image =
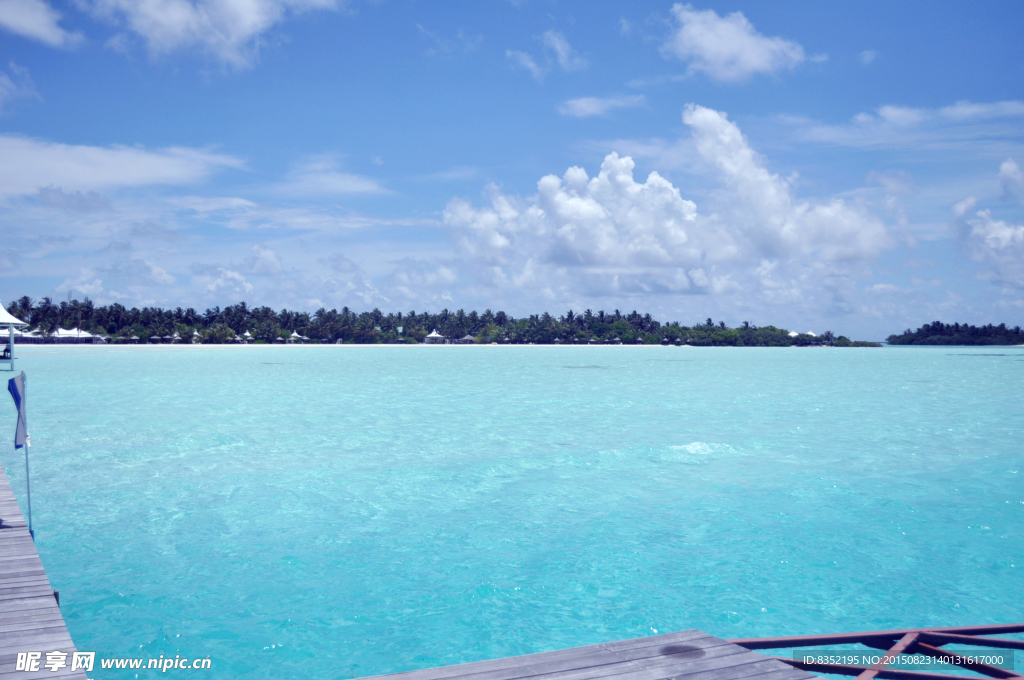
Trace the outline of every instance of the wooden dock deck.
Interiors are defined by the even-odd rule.
[[[70,671],[72,655],[76,650],[67,629],[55,596],[5,472],[0,464],[0,680],[14,680],[18,678],[70,678],[84,680],[88,677],[83,670]],[[16,671],[17,656],[19,652],[42,652],[38,672]],[[45,667],[47,652],[59,651],[67,653],[66,667],[53,672]]]
[[[499,659],[373,677],[374,680],[515,680],[528,678],[535,680],[729,680],[812,680],[815,676],[781,662],[697,630],[691,630],[629,640]]]

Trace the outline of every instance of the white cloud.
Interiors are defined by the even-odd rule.
[[[1000,165],[999,177],[1001,181],[1003,190],[1003,200],[1012,201],[1024,201],[1024,174],[1018,165],[1012,158],[1009,158]]]
[[[961,120],[983,118],[1014,117],[1024,116],[1024,102],[1015,100],[988,103],[974,103],[966,101],[960,101],[953,105],[941,108],[938,112],[943,116],[955,120]]]
[[[2,112],[7,104],[18,99],[40,99],[27,69],[19,66],[12,60],[9,64],[10,74],[0,71],[0,112]]]
[[[452,199],[444,212],[444,225],[451,231],[465,267],[473,269],[480,285],[501,289],[530,289],[542,296],[699,293],[721,295],[743,290],[777,302],[792,301],[826,277],[843,279],[893,244],[882,221],[873,215],[838,198],[815,201],[794,199],[788,182],[768,171],[736,126],[723,113],[690,104],[682,118],[692,131],[692,147],[723,188],[710,197],[705,212],[656,171],[640,182],[633,178],[634,162],[613,152],[605,158],[598,175],[592,178],[580,167],[569,168],[562,177],[547,175],[538,182],[538,194],[526,200],[490,188],[489,204],[480,208],[462,199]],[[840,293],[846,284],[833,284]]]
[[[1013,288],[1024,289],[1024,225],[993,217],[991,209],[975,210],[978,202],[974,196],[968,196],[953,206],[953,228],[958,233],[962,245],[970,257],[984,266],[978,276]],[[1024,178],[1019,168],[1011,158],[1001,164],[999,174],[1004,183],[1004,192],[1019,189]]]
[[[1024,101],[1003,101],[988,103],[959,102],[955,105],[938,108],[918,108],[896,105],[883,105],[873,111],[857,113],[848,124],[826,124],[804,118],[783,116],[775,119],[792,130],[797,140],[819,142],[859,148],[898,147],[912,147],[937,150],[958,148],[968,150],[974,154],[1006,153],[1006,140],[1020,138],[1020,117],[1024,116]]]
[[[730,209],[732,224],[755,245],[759,253],[766,256],[799,255],[835,260],[872,258],[893,244],[884,226],[878,218],[839,199],[816,202],[796,200],[792,195],[788,182],[765,169],[763,161],[749,145],[736,124],[730,121],[724,113],[690,104],[683,113],[683,121],[692,128],[695,147],[702,159],[716,169],[728,188],[727,197],[722,204]]]
[[[544,65],[539,64],[529,53],[517,50],[506,50],[506,57],[517,66],[526,70],[539,82],[543,81],[545,75],[555,63],[564,71],[569,72],[586,68],[588,64],[587,60],[571,47],[564,35],[554,30],[547,30],[541,37],[542,44],[549,50],[549,55]],[[554,56],[554,62],[550,59]]]
[[[198,213],[205,214],[225,211],[248,210],[259,208],[257,203],[237,197],[211,197],[186,196],[178,198],[170,199],[172,204]]]
[[[619,108],[632,108],[644,105],[647,99],[642,95],[634,95],[630,96],[621,96],[605,98],[587,97],[569,100],[561,104],[557,109],[561,114],[570,116],[581,117],[600,116]]]
[[[756,74],[770,74],[794,67],[805,60],[804,50],[799,44],[777,37],[769,38],[758,33],[748,19],[740,11],[721,17],[713,10],[696,10],[691,5],[675,4],[671,11],[678,24],[669,39],[662,47],[663,54],[687,61],[691,72],[703,72],[714,79],[722,81],[739,81]]]
[[[159,284],[168,285],[173,284],[176,280],[165,269],[148,261],[144,261],[144,263],[149,270],[149,277],[155,282]]]
[[[878,108],[878,116],[883,120],[898,126],[911,126],[920,123],[928,118],[928,114],[925,110],[897,106],[888,105]]]
[[[972,258],[987,266],[982,275],[996,280],[1002,284],[1017,288],[1024,288],[1024,225],[1017,225],[993,218],[989,209],[979,211],[972,217],[964,219],[964,229],[968,250]]]
[[[411,302],[429,301],[436,304],[444,300],[452,300],[450,291],[458,282],[458,275],[451,263],[441,263],[405,258],[395,263],[394,269],[387,279],[387,288],[390,295]]]
[[[79,272],[77,276],[67,278],[59,285],[54,289],[58,292],[71,292],[79,294],[83,296],[95,298],[104,293],[102,280],[96,277],[96,272],[91,268],[82,268]]]
[[[386,193],[385,189],[372,179],[357,175],[338,171],[336,159],[329,155],[321,155],[306,158],[293,166],[287,175],[286,180],[279,188],[283,193],[303,196],[349,194],[371,194]]]
[[[483,40],[483,36],[469,36],[461,28],[457,31],[454,39],[446,37],[425,28],[421,24],[416,24],[421,34],[432,42],[433,46],[426,51],[427,56],[447,56],[459,53],[472,53],[479,47]]]
[[[543,81],[544,71],[538,65],[530,55],[524,52],[515,50],[506,50],[506,57],[512,61],[516,65],[530,72],[533,77],[538,81]]]
[[[86,213],[106,210],[111,207],[110,200],[94,191],[85,192],[77,191],[69,192],[53,185],[46,187],[40,188],[38,192],[38,200],[41,204],[74,212]]]
[[[678,190],[656,173],[652,173],[643,185],[632,178],[633,160],[611,153],[605,160],[597,177],[590,179],[582,168],[571,167],[561,179],[551,174],[539,180],[537,199],[526,203],[493,191],[490,208],[478,209],[459,199],[450,202],[444,214],[445,224],[455,231],[461,251],[479,262],[503,266],[523,257],[564,264],[590,266],[669,265],[684,261],[698,263],[699,258],[688,243],[687,229],[697,214],[693,202],[682,199]]]
[[[557,61],[562,70],[567,72],[574,71],[586,68],[588,64],[587,60],[578,54],[570,45],[564,35],[554,30],[548,30],[542,36],[543,44],[554,53]]]
[[[254,275],[273,276],[282,273],[284,270],[279,254],[272,249],[260,244],[252,244],[250,248],[251,253],[246,262],[246,269],[249,273]]]
[[[243,67],[251,65],[257,54],[262,41],[261,36],[291,13],[295,14],[315,10],[334,10],[340,3],[335,0],[92,0],[92,8],[96,14],[128,29],[144,39],[151,54],[155,56],[168,54],[181,49],[197,48],[232,66]]]
[[[79,32],[71,33],[58,25],[61,15],[43,0],[0,0],[0,26],[9,31],[57,48],[70,48],[82,43],[83,37]]]
[[[247,281],[241,273],[221,267],[204,265],[193,265],[193,279],[196,284],[203,287],[208,294],[216,294],[226,292],[230,294],[250,294],[254,289],[253,285]]]
[[[883,283],[879,283],[868,288],[869,292],[884,293],[902,293],[906,292],[905,289],[899,287],[893,284]]]
[[[198,181],[223,168],[243,168],[243,162],[238,158],[204,149],[174,147],[150,151],[141,148],[120,146],[103,147],[62,144],[9,135],[0,135],[0,156],[4,161],[0,166],[0,197],[33,194],[45,187],[56,187],[72,191],[85,191],[172,184],[185,184]]]
[[[968,212],[974,208],[977,202],[975,196],[969,196],[953,205],[952,210],[955,218],[963,218]]]
[[[859,57],[862,64],[866,66],[874,62],[878,55],[875,50],[865,50],[860,53]]]

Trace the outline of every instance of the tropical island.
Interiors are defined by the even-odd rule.
[[[1003,322],[997,326],[990,324],[978,327],[966,324],[944,324],[939,321],[921,326],[917,331],[905,330],[901,335],[891,335],[886,339],[889,345],[1024,345],[1024,332],[1019,325],[1009,329]]]
[[[267,343],[299,342],[357,344],[421,343],[439,338],[450,342],[516,344],[686,344],[693,346],[794,346],[879,347],[878,343],[851,340],[828,331],[819,335],[793,332],[773,326],[756,326],[745,321],[736,329],[711,319],[688,326],[675,321],[664,325],[648,314],[585,310],[556,317],[546,313],[516,319],[502,311],[459,311],[384,313],[377,309],[359,314],[345,307],[341,310],[320,308],[312,314],[284,309],[278,312],[266,306],[249,307],[245,302],[198,312],[191,308],[162,309],[157,307],[127,308],[118,303],[98,307],[90,299],[55,302],[46,296],[37,302],[25,296],[7,305],[8,312],[29,324],[29,337],[44,342],[74,329],[101,338],[101,342],[132,343],[185,343],[226,344],[242,342]]]

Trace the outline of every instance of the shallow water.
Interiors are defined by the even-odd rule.
[[[645,347],[48,347],[20,347],[18,369],[27,372],[36,542],[77,647],[103,656],[210,656],[217,677],[318,679],[366,676],[696,628],[727,637],[1024,621],[1024,351],[1013,348],[768,349]],[[22,457],[6,446],[1,457],[19,499],[25,494]],[[135,677],[135,671],[106,671],[98,677]],[[13,434],[14,409],[2,416]]]

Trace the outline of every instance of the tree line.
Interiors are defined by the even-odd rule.
[[[1009,329],[1003,322],[997,326],[990,324],[981,327],[965,324],[945,324],[939,321],[922,326],[915,331],[907,329],[900,335],[889,335],[887,342],[894,345],[1017,345],[1024,344],[1024,331],[1018,326]]]
[[[11,303],[6,310],[46,336],[60,328],[78,329],[106,336],[113,341],[148,341],[155,336],[166,337],[177,334],[182,342],[229,343],[248,332],[257,342],[275,342],[297,333],[315,342],[372,344],[421,342],[433,330],[455,341],[471,335],[473,341],[524,344],[590,343],[657,344],[665,342],[705,346],[804,346],[826,344],[838,346],[878,346],[826,332],[819,336],[805,334],[791,335],[788,330],[771,326],[758,327],[745,321],[735,329],[711,319],[688,326],[676,321],[664,325],[648,314],[584,310],[556,317],[546,313],[516,318],[502,311],[458,311],[382,313],[379,309],[357,313],[345,307],[340,310],[321,308],[312,314],[284,309],[276,312],[267,306],[249,307],[245,302],[198,311],[192,308],[163,309],[158,307],[128,308],[118,303],[98,306],[88,299],[56,302],[46,296],[37,302],[26,296]]]

